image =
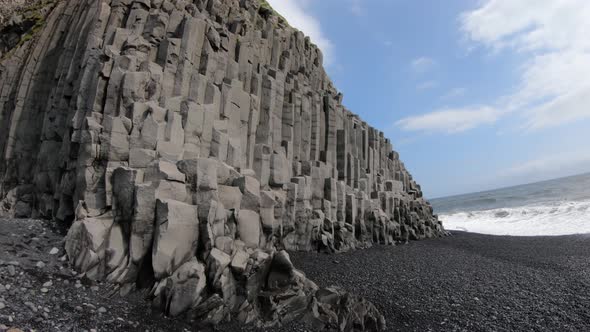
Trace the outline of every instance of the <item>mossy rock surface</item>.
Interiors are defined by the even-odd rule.
[[[27,2],[23,5],[14,7],[11,13],[11,19],[0,24],[0,61],[5,58],[15,49],[21,46],[25,43],[34,39],[39,33],[45,25],[47,16],[53,7],[59,0],[40,0]]]

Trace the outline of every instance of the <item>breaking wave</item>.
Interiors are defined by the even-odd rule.
[[[556,202],[545,205],[531,205],[518,207],[490,209],[481,211],[461,212],[453,212],[439,215],[446,229],[494,235],[529,236],[552,236],[590,233],[590,200],[576,201]]]

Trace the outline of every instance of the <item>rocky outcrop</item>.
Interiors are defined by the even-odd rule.
[[[257,318],[278,322],[290,317],[307,316],[314,324],[342,328],[383,326],[375,308],[337,289],[320,290],[291,266],[283,250],[311,250],[340,251],[369,246],[374,243],[389,244],[444,235],[444,229],[386,137],[342,106],[342,95],[336,90],[322,67],[322,53],[312,42],[257,0],[64,0],[46,5],[41,26],[33,37],[21,39],[0,64],[0,214],[49,218],[72,224],[65,245],[72,264],[91,278],[118,283],[124,293],[137,284],[153,284],[152,301],[171,316],[189,310],[206,321],[218,322],[234,312],[245,323]]]

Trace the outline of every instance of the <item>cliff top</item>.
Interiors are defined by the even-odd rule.
[[[259,0],[260,5],[262,10],[267,11],[276,16],[280,19],[278,20],[282,20],[282,23],[287,24],[285,25],[290,26],[287,20],[279,13],[265,0]]]

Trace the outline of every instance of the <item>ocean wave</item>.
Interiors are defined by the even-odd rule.
[[[495,235],[530,236],[541,236],[546,235],[551,236],[590,233],[590,200],[577,202],[571,201],[545,205],[532,205],[510,208],[501,208],[482,211],[475,211],[457,212],[438,215],[447,230],[456,230]]]

